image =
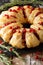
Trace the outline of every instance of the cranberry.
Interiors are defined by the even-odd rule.
[[[35,29],[31,28],[30,29],[29,31],[30,33],[33,32],[35,33],[36,32]]]
[[[37,29],[40,30],[40,28]]]
[[[20,5],[17,10],[23,9],[22,8]]]
[[[31,8],[32,7],[28,5],[27,8]]]
[[[15,33],[16,31],[16,29],[14,29],[13,28],[12,33]]]
[[[0,54],[4,53],[2,52],[4,51],[0,50]]]
[[[14,50],[12,49],[14,48],[10,48],[10,51]]]
[[[43,25],[43,22],[39,22],[40,25]]]
[[[26,33],[26,29],[24,28],[22,32],[22,33]]]
[[[13,29],[12,25],[11,27],[10,25],[10,29]]]
[[[25,8],[22,8],[22,10],[25,10]]]
[[[0,44],[2,44],[2,42],[4,41],[0,40]]]
[[[12,12],[12,9],[9,9],[10,12]]]
[[[39,59],[39,56],[37,55],[36,54],[35,59]]]
[[[9,19],[9,15],[5,14],[5,15],[7,18],[8,19]]]
[[[3,27],[9,25],[11,23],[5,23],[3,26]]]
[[[18,13],[18,11],[14,10],[12,11]]]

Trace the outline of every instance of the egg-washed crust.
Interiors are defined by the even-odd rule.
[[[39,45],[41,43],[43,43],[43,8],[35,8],[31,6],[27,5],[23,6],[14,6],[10,8],[6,11],[3,11],[0,15],[0,37],[2,37],[2,39],[6,42],[7,42],[14,47],[19,48],[21,49],[26,47],[27,48],[35,47]],[[23,25],[21,24],[26,24],[25,23],[33,24],[29,26],[31,27],[29,28],[23,28]]]

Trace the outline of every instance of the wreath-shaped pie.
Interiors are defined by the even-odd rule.
[[[0,37],[6,42],[7,42],[14,47],[19,48],[21,49],[26,47],[29,48],[38,46],[40,43],[43,43],[43,8],[37,8],[39,7],[35,8],[34,7],[27,5],[23,6],[15,6],[10,8],[6,11],[3,11],[0,15]],[[25,28],[24,29],[23,24],[27,25],[25,23],[31,24],[30,27],[31,28]]]

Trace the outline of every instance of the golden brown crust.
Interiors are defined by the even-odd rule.
[[[33,24],[37,24],[40,23],[38,24],[43,23],[43,13],[40,13],[39,15],[34,18]]]
[[[10,43],[13,47],[20,48],[21,49],[26,47],[29,48],[38,46],[40,43],[41,42],[43,42],[43,8],[35,8],[31,6],[27,5],[25,6],[21,6],[21,7],[19,6],[15,6],[8,9],[8,11],[5,11],[0,14],[0,37],[2,37],[2,38],[5,42],[9,42],[9,45]],[[23,27],[22,24],[27,23],[27,22],[34,25],[29,26],[31,27],[27,29],[28,28],[21,28]]]

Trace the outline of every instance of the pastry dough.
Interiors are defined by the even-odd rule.
[[[40,23],[38,24],[42,23],[43,25],[43,13],[42,13],[37,16],[35,18],[33,22],[33,24],[37,24]]]
[[[10,24],[6,26],[0,30],[0,35],[3,39],[5,42],[9,42],[10,39],[13,34],[12,30],[13,31],[15,31],[15,28],[19,27],[23,27],[22,26],[20,23],[14,23]]]
[[[26,47],[29,48],[38,46],[40,43],[43,43],[43,8],[35,8],[31,6],[27,5],[23,6],[16,6],[9,8],[7,11],[3,11],[0,15],[0,36],[5,42],[9,42],[7,43],[13,46],[13,47],[20,48],[21,49]],[[23,28],[23,25],[21,25],[25,23],[33,24],[29,26],[31,27],[29,28]]]
[[[41,8],[35,8],[31,6],[27,6],[27,5],[23,7],[24,9],[24,13],[25,11],[26,18],[29,24],[30,23],[31,24],[35,22],[33,21],[36,16],[42,12],[43,12],[43,9]]]
[[[39,35],[40,41],[42,44],[43,42],[43,26],[42,26],[39,24],[35,25],[31,25],[31,28],[35,29],[38,35]]]
[[[14,47],[19,48],[24,48],[25,47],[22,42],[22,33],[17,32],[15,33],[14,33],[9,43],[10,44]]]
[[[34,35],[33,31],[32,33],[28,31],[30,30],[25,28],[26,31],[23,35],[22,31],[24,31],[24,28],[21,28],[23,29],[18,29],[20,30],[16,31],[16,33],[14,33],[9,43],[10,44],[14,47],[19,48],[25,48],[25,47],[29,48],[38,46],[40,44],[40,40],[38,40],[38,38]],[[23,38],[25,33],[25,38],[23,40],[22,36],[23,36]],[[23,42],[24,41],[26,42]],[[16,43],[15,44],[15,42],[16,42]]]
[[[26,44],[28,48],[35,47],[39,45],[40,43],[40,42],[34,34],[35,33],[32,33],[26,32]]]
[[[6,23],[7,22],[13,22],[11,21],[15,22],[14,21],[18,22],[17,14],[13,12],[5,11],[1,13],[0,18],[0,22]],[[16,16],[15,17],[15,15],[16,15]]]
[[[14,12],[15,15],[15,12],[18,18],[20,23],[25,23],[26,22],[24,16],[23,12],[22,7],[18,6],[13,6],[15,7],[12,7],[8,10],[11,12]],[[13,11],[11,11],[11,10],[12,10]]]

